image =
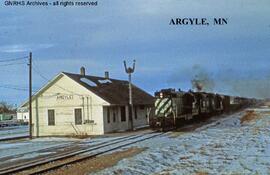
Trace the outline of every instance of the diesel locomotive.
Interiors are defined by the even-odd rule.
[[[154,117],[151,119],[150,124],[152,128],[162,128],[160,129],[169,128],[174,128],[182,125],[188,121],[195,118],[199,119],[232,111],[251,104],[255,102],[255,100],[241,97],[234,97],[226,95],[220,94],[210,93],[204,92],[184,91],[172,89],[163,89],[159,91],[155,92],[155,100]]]

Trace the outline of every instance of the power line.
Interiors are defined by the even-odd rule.
[[[21,85],[7,84],[1,84],[0,86],[11,87],[22,89],[28,89],[28,87],[26,86]],[[36,87],[33,89],[37,89],[37,85]]]
[[[25,63],[11,63],[9,64],[1,64],[3,65],[0,64],[1,67],[14,65],[18,65],[27,64]]]
[[[8,59],[0,59],[0,62],[10,62],[24,59],[28,58],[28,56],[24,56],[26,57],[21,57]]]
[[[55,84],[55,86],[56,86],[63,90],[72,94],[73,95],[83,96],[84,95],[78,94],[76,93],[67,89],[62,87],[59,85]],[[51,80],[50,80],[42,74],[33,66],[32,69],[33,67],[34,72],[36,72],[40,77],[49,82],[51,82]],[[34,66],[34,63],[33,64]]]
[[[28,89],[27,88],[23,88],[14,86],[6,85],[0,85],[0,88],[4,88],[9,89],[23,91],[28,91]]]
[[[26,64],[25,62],[9,63],[6,62],[11,62],[20,61],[29,57],[25,56],[23,57],[12,58],[6,59],[0,59],[0,63],[8,63],[6,64],[0,64],[0,67],[9,66],[15,65],[19,65]],[[0,85],[0,88],[4,88],[9,89],[22,91],[26,91],[29,89],[13,85]]]
[[[51,81],[42,74],[33,66],[34,67],[32,67],[35,72],[42,78],[47,81]],[[34,66],[34,63],[33,64]]]

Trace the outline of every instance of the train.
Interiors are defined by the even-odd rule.
[[[154,114],[150,122],[150,126],[155,129],[159,129],[164,130],[181,126],[189,121],[189,120],[206,118],[215,115],[220,115],[220,114],[232,112],[256,103],[257,101],[256,99],[240,97],[226,95],[222,94],[205,92],[195,92],[191,90],[187,91],[187,92],[170,88],[168,89],[162,89],[156,92],[155,93]]]

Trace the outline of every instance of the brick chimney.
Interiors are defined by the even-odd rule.
[[[85,76],[85,68],[82,66],[80,69],[80,75]]]
[[[108,79],[109,79],[109,72],[107,71],[105,71],[105,78]]]

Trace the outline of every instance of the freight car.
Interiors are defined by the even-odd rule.
[[[241,97],[231,97],[227,95],[218,94],[202,92],[195,92],[191,91],[185,92],[180,90],[176,91],[175,89],[163,89],[159,91],[155,92],[155,116],[151,119],[150,124],[153,128],[164,128],[168,129],[183,125],[189,120],[196,118],[203,118],[208,117],[214,115],[220,114],[241,108],[251,103],[253,100]]]

